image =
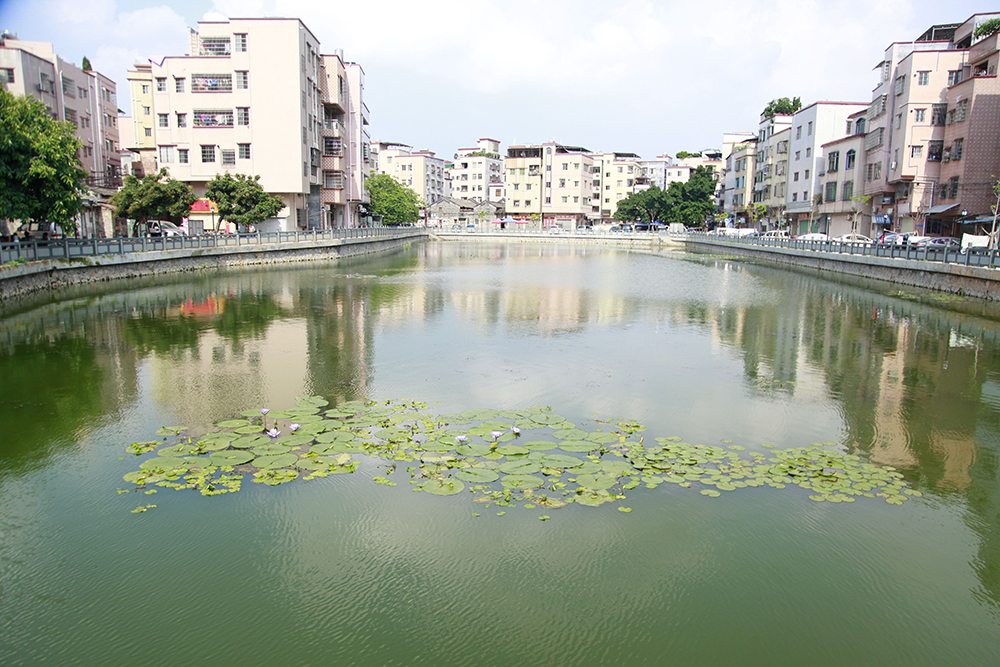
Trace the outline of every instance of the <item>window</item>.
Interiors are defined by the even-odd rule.
[[[825,188],[825,196],[824,198],[825,202],[832,202],[836,200],[837,183],[838,182],[835,181],[826,183]]]
[[[187,113],[176,113],[176,124],[178,128],[182,128],[187,127]]]
[[[175,78],[175,92],[180,93],[185,93],[185,78]]]
[[[150,86],[147,84],[142,84],[142,94],[149,94],[150,92]]]
[[[921,123],[925,122],[926,114],[926,109],[920,108],[922,109],[914,109],[914,122]]]
[[[879,180],[881,177],[882,165],[881,161],[874,163],[873,176],[873,180]]]
[[[799,172],[794,172],[793,177],[793,181],[796,181],[796,183],[799,179]]]
[[[842,197],[843,201],[850,201],[853,196],[853,181],[847,181],[843,183],[843,188]]]
[[[174,163],[174,146],[159,146],[159,161],[162,163]]]
[[[189,161],[189,149],[178,149],[178,162],[186,165]]]
[[[800,160],[801,151],[796,151],[795,154],[794,158],[796,161]]]
[[[194,127],[233,127],[233,112],[230,110],[196,110],[193,112],[194,122]]]
[[[930,71],[919,71],[917,74],[917,85],[924,86],[929,84],[929,77]]]
[[[957,177],[953,177],[949,180],[948,187],[950,190],[950,198],[954,199],[958,197],[959,181],[959,177],[955,176]]]
[[[526,199],[525,202],[525,207],[527,207],[531,205],[532,200],[528,199]]]
[[[806,148],[806,152],[805,157],[808,158],[806,159],[811,158],[811,147]]]
[[[923,158],[923,147],[920,145],[911,146],[911,158]]]
[[[169,126],[168,114],[158,114],[158,127],[164,128],[168,128]]]
[[[802,133],[802,127],[801,125],[796,127],[796,139],[801,139]]]
[[[962,81],[962,70],[953,70],[948,72],[948,81],[947,85],[950,86],[956,85]]]
[[[941,126],[945,125],[947,106],[946,104],[932,104],[931,124],[937,126]]]
[[[827,172],[837,172],[839,169],[839,151],[834,151],[829,154],[828,159]]]
[[[201,50],[200,55],[207,56],[226,56],[231,54],[230,41],[229,37],[205,37],[201,39]]]
[[[562,199],[562,203],[568,203],[568,196],[563,196]]]
[[[166,92],[167,87],[166,84],[166,77],[158,77],[155,79],[156,89],[157,92]]]
[[[900,76],[895,79],[894,86],[894,95],[898,96],[902,94],[904,90],[905,80],[905,76]]]
[[[204,163],[214,163],[216,159],[215,156],[215,151],[216,147],[213,145],[201,145],[201,161]]]
[[[192,92],[220,92],[232,90],[232,75],[228,73],[222,74],[192,74]]]
[[[144,136],[147,137],[151,137],[152,135],[152,128],[148,127],[144,127]]]
[[[531,183],[527,183],[526,186],[526,190],[530,191],[532,189],[532,185]]]
[[[896,129],[901,129],[902,121],[902,114],[897,114],[896,117],[896,121],[895,125]]]
[[[0,81],[13,84],[15,81],[15,74],[13,68],[0,68]]]
[[[151,113],[151,107],[147,106],[143,106],[143,111],[144,115],[149,116]]]
[[[794,202],[798,201],[798,196],[797,192],[793,192],[795,193],[792,193],[792,201]]]
[[[88,90],[85,88],[80,87],[79,89],[78,87],[78,97],[82,99],[87,99],[88,97]]]
[[[951,160],[960,160],[962,156],[964,144],[964,139],[960,138],[955,140],[952,146],[951,153]]]
[[[561,188],[566,187],[566,180],[564,179],[559,179],[559,187]]]
[[[967,119],[968,106],[968,99],[957,101],[954,113],[954,122],[961,122]]]
[[[804,180],[808,180],[810,177],[810,169],[809,171],[808,169],[804,171]]]
[[[324,155],[331,156],[342,156],[343,146],[341,137],[324,137]]]
[[[237,113],[237,124],[241,126],[249,126],[250,123],[249,118],[249,108],[245,107],[237,107],[236,111]]]
[[[928,142],[928,146],[927,161],[941,161],[943,150],[943,140],[932,140]]]
[[[222,166],[232,166],[236,164],[235,151],[231,149],[224,149],[221,151],[222,155]]]
[[[245,90],[249,88],[249,71],[236,71],[236,88],[239,90]]]
[[[247,52],[247,34],[243,33],[234,33],[235,44],[235,48],[236,52]]]

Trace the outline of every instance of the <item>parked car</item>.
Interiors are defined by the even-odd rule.
[[[925,245],[930,248],[936,248],[961,249],[961,243],[958,239],[951,237],[935,237],[927,240]]]
[[[762,237],[766,239],[789,239],[789,233],[785,230],[770,230],[763,233]]]
[[[183,236],[187,233],[181,228],[175,224],[169,221],[157,220],[151,220],[147,222],[149,236],[153,237],[170,236]]]
[[[794,236],[795,240],[806,241],[829,241],[829,236],[824,233],[806,233],[795,237]]]
[[[51,240],[62,239],[64,235],[61,228],[54,223],[44,222],[32,222],[20,227],[16,236],[23,241],[34,241],[40,243],[45,243]]]
[[[873,240],[866,236],[858,234],[846,234],[836,238],[835,240],[841,243],[856,245],[867,244],[872,244]]]

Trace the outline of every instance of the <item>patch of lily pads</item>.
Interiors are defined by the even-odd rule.
[[[803,489],[811,501],[827,503],[851,503],[863,498],[879,498],[896,506],[921,493],[909,487],[898,471],[840,451],[833,441],[781,450],[768,443],[744,457],[748,447],[723,440],[723,446],[692,444],[677,436],[645,438],[645,427],[633,420],[595,420],[592,430],[573,424],[544,405],[518,410],[472,409],[458,414],[434,415],[422,403],[413,401],[351,401],[332,406],[321,396],[299,396],[293,408],[275,412],[265,409],[243,411],[240,418],[222,420],[211,430],[196,436],[181,426],[165,427],[158,432],[165,439],[132,443],[125,450],[144,460],[123,478],[135,487],[131,491],[155,492],[154,487],[196,491],[207,496],[238,492],[246,478],[270,486],[357,472],[363,456],[387,467],[374,481],[392,487],[404,476],[414,491],[442,496],[470,493],[475,502],[499,507],[560,508],[571,503],[588,506],[622,501],[632,489],[668,484],[697,489],[707,498],[758,487]]]

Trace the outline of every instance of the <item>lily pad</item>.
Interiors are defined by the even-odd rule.
[[[542,458],[541,463],[544,465],[559,468],[574,468],[583,465],[583,460],[579,458],[562,454],[547,454]]]
[[[545,425],[552,425],[559,424],[566,421],[564,417],[560,415],[551,413],[532,413],[530,416],[530,420],[536,424]]]
[[[213,465],[220,466],[231,466],[242,465],[248,463],[256,457],[251,452],[244,450],[227,450],[220,452],[215,452],[209,458]]]
[[[481,420],[488,420],[495,419],[500,413],[494,409],[474,409],[470,410],[467,410],[461,413],[463,418],[476,421]]]
[[[258,468],[282,468],[294,465],[298,461],[298,456],[294,454],[286,453],[284,454],[268,455],[258,456],[253,460],[252,465]]]
[[[496,448],[497,453],[507,456],[528,454],[530,450],[525,447],[518,445],[504,444],[506,445],[501,445]]]
[[[531,440],[522,443],[523,447],[529,450],[536,451],[543,451],[555,449],[559,446],[558,443],[544,440]]]
[[[220,422],[216,425],[222,428],[236,428],[248,425],[247,419],[233,419]]]
[[[601,445],[597,443],[584,440],[568,440],[563,442],[559,445],[559,449],[566,451],[580,453],[587,453],[599,448]]]
[[[425,492],[437,495],[448,496],[457,494],[464,490],[465,485],[460,479],[439,479],[435,478],[424,482],[419,488]]]
[[[542,465],[536,462],[528,460],[517,460],[510,461],[500,464],[499,469],[501,472],[514,475],[528,475],[542,471]]]
[[[490,447],[487,445],[479,443],[466,443],[458,446],[456,449],[457,452],[465,456],[484,456],[490,453]]]
[[[605,490],[613,486],[618,482],[617,478],[610,475],[596,474],[577,475],[576,482],[582,487],[593,490]]]
[[[545,483],[543,479],[532,475],[522,474],[508,475],[500,479],[503,486],[515,489],[521,489],[536,488],[541,486]]]
[[[487,468],[472,467],[454,471],[454,476],[459,479],[472,483],[489,483],[497,480],[500,475],[495,471]]]

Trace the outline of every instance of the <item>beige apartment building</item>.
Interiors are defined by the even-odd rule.
[[[544,229],[555,227],[574,229],[589,223],[593,209],[591,201],[593,196],[594,161],[588,149],[551,142],[539,145],[508,146],[505,164],[506,192],[506,213],[515,219],[527,221],[529,229]]]
[[[618,202],[626,198],[636,191],[637,185],[641,185],[641,189],[649,188],[648,179],[644,173],[639,154],[622,152],[592,154],[592,172],[591,217],[609,223],[617,210]],[[557,176],[559,183],[570,183],[567,179]]]
[[[787,165],[783,174],[777,176],[777,164],[783,161],[787,163],[787,155],[792,115],[776,114],[769,117],[761,114],[756,147],[753,202],[766,206],[765,217],[757,223],[762,227],[783,222],[785,204]]]
[[[82,166],[88,175],[84,183],[83,209],[76,220],[79,236],[103,238],[115,235],[113,212],[108,200],[121,184],[121,165],[116,86],[110,79],[96,71],[85,70],[58,57],[51,43],[22,41],[11,35],[0,35],[0,86],[17,96],[31,96],[44,103],[53,118],[71,123],[76,137],[82,144],[78,156]]]
[[[202,22],[189,33],[189,53],[139,65],[128,75],[133,92],[134,149],[147,156],[150,121],[156,167],[166,167],[173,178],[190,184],[199,196],[204,194],[208,182],[221,173],[259,175],[262,188],[283,200],[286,208],[259,226],[264,231],[286,231],[357,226],[362,223],[364,190],[355,186],[364,163],[361,146],[344,144],[367,120],[362,100],[351,103],[352,92],[360,96],[364,81],[352,81],[352,77],[364,77],[361,68],[343,64],[341,56],[324,56],[317,38],[299,19],[271,18]]]
[[[753,201],[753,189],[757,136],[750,136],[744,143],[733,146],[732,150],[726,161],[724,180],[724,195],[723,210],[729,218],[734,218],[738,217],[747,220],[746,207],[748,203]]]
[[[451,196],[450,182],[446,177],[446,163],[442,158],[438,158],[434,152],[427,150],[412,151],[411,147],[404,143],[371,141],[371,149],[376,156],[377,169],[379,173],[391,175],[402,184],[414,190],[425,205],[430,205],[445,197]]]
[[[864,214],[868,208],[853,198],[863,192],[865,166],[864,162],[865,124],[866,109],[853,113],[846,124],[847,134],[839,139],[825,143],[822,147],[822,157],[824,168],[820,183],[821,202],[817,207],[817,213],[808,231],[825,233],[831,236],[838,236],[853,232],[867,236],[871,235],[872,219]]]
[[[452,165],[449,170],[451,178],[451,192],[453,197],[480,202],[487,201],[498,202],[502,200],[502,189],[499,197],[495,196],[496,190],[503,184],[503,161],[500,155],[500,141],[488,138],[480,138],[476,148],[459,148]]]

